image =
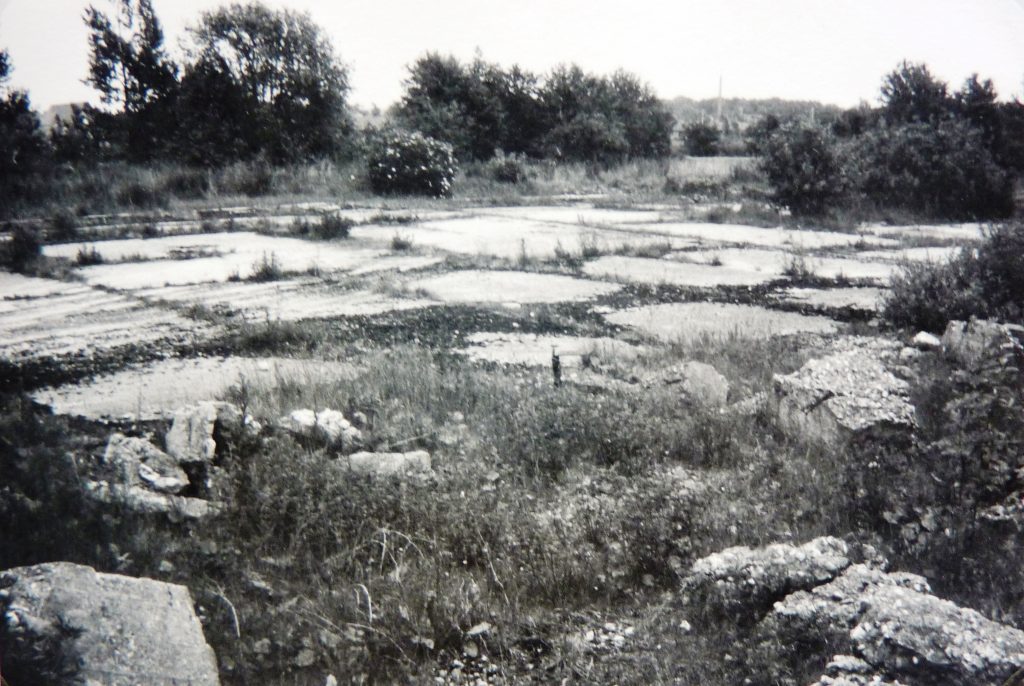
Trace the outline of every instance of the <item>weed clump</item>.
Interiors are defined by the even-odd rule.
[[[101,264],[104,262],[102,254],[101,255],[94,245],[80,247],[76,255],[75,262],[76,266],[89,266]]]
[[[322,216],[318,222],[312,223],[304,218],[298,218],[292,223],[291,231],[294,235],[317,240],[332,240],[349,238],[351,230],[355,224],[351,219],[345,218],[336,213],[329,213]]]
[[[137,208],[147,208],[166,207],[169,201],[170,192],[163,188],[156,188],[146,183],[140,182],[133,182],[128,184],[118,192],[117,201],[119,205]]]
[[[414,242],[410,236],[397,233],[392,237],[391,244],[391,249],[396,252],[406,252],[411,251],[414,247]]]
[[[254,282],[267,282],[279,280],[284,277],[284,270],[275,252],[268,253],[263,253],[262,257],[254,263],[250,274],[248,280]]]
[[[210,176],[206,170],[185,168],[173,171],[164,182],[164,190],[178,198],[189,199],[196,199],[205,197],[211,189]]]

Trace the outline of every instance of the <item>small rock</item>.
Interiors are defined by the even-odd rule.
[[[309,409],[300,409],[294,411],[280,420],[282,426],[301,436],[308,437],[320,436],[333,445],[345,447],[361,444],[362,440],[362,433],[350,423],[339,410],[326,409],[319,412]]]
[[[430,472],[432,468],[430,454],[423,450],[404,453],[382,453],[358,452],[342,458],[342,463],[347,465],[352,471],[360,474],[387,475],[415,472]]]
[[[297,667],[304,668],[312,666],[316,661],[316,655],[313,650],[307,648],[300,651],[293,662]]]
[[[919,349],[907,346],[901,349],[898,356],[899,361],[904,363],[912,361],[920,357],[923,353]]]
[[[940,348],[942,344],[942,342],[940,338],[928,332],[921,331],[912,338],[912,345],[921,350],[930,350]]]

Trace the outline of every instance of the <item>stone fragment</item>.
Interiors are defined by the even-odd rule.
[[[730,387],[728,380],[710,364],[690,360],[655,373],[646,380],[645,385],[650,386],[666,385],[671,386],[678,386],[685,401],[691,404],[704,407],[721,407],[726,404]]]
[[[350,423],[340,411],[329,409],[325,409],[318,412],[310,409],[297,409],[280,420],[281,425],[298,435],[309,438],[320,436],[333,445],[344,447],[361,444],[362,439],[362,433]]]
[[[913,346],[919,349],[926,350],[936,349],[941,347],[942,343],[941,339],[933,334],[923,331],[921,331],[914,336],[911,342]]]
[[[104,456],[104,462],[114,468],[115,477],[120,485],[127,487],[144,486],[158,492],[176,494],[189,484],[187,476],[174,458],[160,450],[144,439],[124,436],[118,432],[110,437]]]
[[[384,475],[418,472],[430,472],[432,468],[430,454],[423,450],[404,452],[381,453],[363,452],[357,452],[342,458],[342,463],[354,472],[361,474]]]
[[[871,684],[894,686],[1003,686],[1024,668],[1024,631],[987,619],[979,613],[934,596],[926,579],[915,574],[884,571],[885,561],[868,546],[859,551],[837,539],[825,537],[802,545],[776,544],[757,549],[732,548],[698,560],[683,584],[683,591],[697,596],[704,609],[729,617],[740,625],[753,625],[747,649],[750,665],[765,681],[784,686],[803,686],[796,676],[825,660],[814,654],[814,648],[838,651],[814,686],[867,686]]]
[[[1024,354],[1024,327],[1016,325],[1003,324],[993,321],[972,319],[968,322],[950,321],[941,339],[943,353],[949,358],[967,369],[980,367],[985,361],[1007,353],[1015,354],[1018,358]]]
[[[864,565],[855,565],[833,581],[811,590],[794,593],[775,606],[758,628],[759,633],[781,643],[816,638],[834,646],[844,646],[870,666],[872,673],[894,675],[908,683],[945,684],[952,686],[1000,686],[1024,665],[1024,631],[989,620],[979,613],[932,595],[926,579],[913,574],[884,572]]]
[[[206,642],[189,591],[185,587],[154,580],[99,573],[89,567],[63,562],[11,569],[0,574],[0,611],[0,643],[4,650],[3,676],[10,684],[55,683],[78,683],[108,686],[135,686],[140,683],[155,686],[218,686],[219,680],[215,654]]]
[[[241,425],[242,417],[240,410],[230,403],[213,401],[204,401],[193,405],[180,408],[174,413],[172,426],[165,439],[167,452],[181,463],[202,462],[210,463],[214,459],[217,448],[215,433],[219,425]]]
[[[166,514],[171,521],[201,520],[220,512],[220,505],[203,499],[154,492],[141,486],[127,486],[100,481],[89,481],[84,484],[85,495],[95,501],[107,504],[116,504],[138,514]]]
[[[853,563],[861,551],[852,550],[844,541],[833,537],[822,537],[799,546],[776,544],[754,549],[743,546],[729,548],[696,561],[683,583],[683,591],[697,599],[705,605],[732,613],[737,611],[755,615],[795,590],[812,588],[832,580]]]

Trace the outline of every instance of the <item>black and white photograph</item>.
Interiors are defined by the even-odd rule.
[[[1024,0],[0,0],[0,686],[1024,686]]]

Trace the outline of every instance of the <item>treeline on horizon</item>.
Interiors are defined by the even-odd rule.
[[[991,82],[973,76],[955,93],[922,65],[903,63],[883,79],[879,106],[849,109],[781,101],[723,101],[722,117],[709,115],[709,101],[662,100],[639,78],[621,70],[609,76],[591,74],[574,65],[558,66],[542,76],[516,66],[505,68],[478,57],[467,63],[431,52],[410,65],[403,96],[378,125],[356,126],[348,99],[348,73],[322,29],[305,13],[271,9],[259,3],[231,4],[202,14],[188,30],[184,61],[176,62],[165,49],[162,26],[149,0],[108,0],[110,12],[89,6],[83,17],[89,31],[90,62],[85,80],[100,94],[103,107],[80,106],[45,133],[26,93],[3,88],[12,67],[6,52],[0,51],[0,199],[38,199],[39,177],[113,161],[140,165],[168,163],[210,170],[253,159],[262,165],[283,166],[319,160],[360,160],[393,131],[415,132],[449,145],[459,162],[486,161],[496,156],[607,165],[638,158],[669,157],[678,116],[684,122],[678,146],[690,155],[745,154],[762,155],[777,200],[799,213],[815,213],[854,196],[900,202],[902,190],[934,182],[938,192],[963,195],[962,184],[975,197],[952,213],[956,216],[1004,216],[1011,178],[1024,168],[1024,104],[999,101]],[[955,179],[929,176],[936,155],[983,177],[982,187],[966,173]],[[931,199],[915,203],[919,210],[942,212],[946,209]]]

